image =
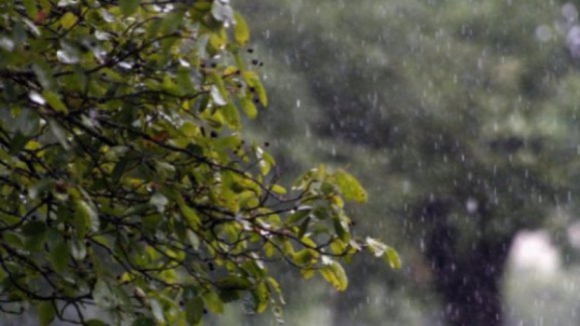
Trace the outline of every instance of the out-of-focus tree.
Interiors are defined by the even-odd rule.
[[[262,312],[270,305],[278,316],[282,300],[278,283],[267,267],[271,261],[286,261],[301,271],[306,278],[318,273],[338,290],[345,290],[348,281],[341,263],[364,249],[398,266],[396,252],[375,239],[351,236],[351,221],[344,211],[344,201],[366,202],[366,192],[352,175],[341,169],[331,170],[321,166],[298,177],[291,191],[278,184],[273,158],[257,143],[246,143],[241,135],[242,119],[240,112],[253,119],[268,100],[255,66],[247,63],[243,52],[250,36],[244,18],[225,1],[75,1],[2,1],[0,27],[0,305],[2,312],[18,314],[33,306],[42,326],[58,320],[87,325],[105,325],[102,319],[86,319],[84,307],[95,305],[104,310],[112,322],[131,321],[136,325],[196,325],[202,322],[204,312],[221,313],[225,303],[241,299],[249,312]]]
[[[308,122],[310,133],[320,137],[320,150],[340,164],[359,161],[372,171],[364,177],[375,201],[364,214],[376,222],[359,226],[377,231],[377,225],[398,225],[406,229],[402,237],[385,230],[395,241],[411,243],[424,257],[423,263],[440,298],[444,318],[449,325],[502,325],[501,281],[509,248],[515,234],[521,229],[539,227],[548,224],[554,208],[574,210],[574,197],[578,192],[578,148],[580,132],[578,121],[577,68],[570,53],[575,41],[569,36],[566,44],[566,25],[578,18],[568,5],[562,22],[560,3],[540,1],[522,2],[497,0],[477,3],[461,1],[368,1],[361,3],[338,1],[282,1],[275,4],[248,4],[248,13],[270,18],[259,22],[273,66],[299,72],[302,76],[289,81],[308,91],[300,94],[303,104],[295,107],[285,96],[299,96],[281,87],[284,83],[277,79],[273,97],[284,99],[274,105],[292,105],[284,110],[284,118],[271,118],[272,122],[304,121],[304,112],[315,111]],[[353,317],[354,300],[337,298],[335,325],[349,325],[361,320],[376,323],[380,321],[361,313]],[[361,299],[369,295],[370,284],[385,277],[367,272],[373,265],[355,264],[356,273],[368,275],[355,287]],[[265,125],[264,129],[281,130],[275,125]],[[289,118],[287,112],[295,112],[295,118]],[[305,145],[297,151],[310,150]]]

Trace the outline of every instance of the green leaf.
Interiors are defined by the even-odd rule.
[[[140,0],[119,0],[119,5],[123,14],[126,16],[129,16],[135,13],[139,7],[140,3]]]
[[[143,316],[138,318],[130,325],[135,326],[154,326],[156,325],[154,320],[153,319],[148,317]]]
[[[272,186],[271,190],[275,193],[281,195],[283,195],[287,193],[286,189],[283,187],[277,184],[276,184]]]
[[[185,204],[180,204],[180,209],[184,217],[188,224],[193,230],[197,230],[201,224],[201,219],[193,209],[189,207]]]
[[[387,249],[387,246],[381,242],[374,239],[370,237],[367,237],[365,241],[368,249],[375,257],[383,257]]]
[[[341,265],[337,262],[333,260],[328,257],[322,257],[323,265],[319,271],[322,276],[326,280],[332,285],[339,291],[343,291],[347,288],[348,284],[348,280],[345,272]]]
[[[392,248],[387,246],[386,251],[386,253],[384,257],[392,268],[396,269],[400,269],[402,265],[401,259],[396,250]]]
[[[70,29],[71,28],[77,23],[78,19],[78,17],[73,13],[69,11],[61,17],[60,22],[61,26],[66,29]]]
[[[34,19],[36,19],[38,13],[37,6],[37,1],[35,0],[25,0],[23,1],[26,11],[26,12],[29,18]]]
[[[266,91],[261,82],[257,74],[253,71],[244,71],[243,74],[244,79],[248,85],[249,86],[253,89],[256,94],[257,95],[260,102],[263,106],[267,106],[268,102]]]
[[[52,69],[49,64],[42,60],[38,60],[33,64],[32,68],[38,79],[38,80],[44,89],[51,89],[55,84],[55,82]]]
[[[87,326],[107,326],[108,324],[101,320],[95,319],[90,319],[92,320],[88,320],[85,324]]]
[[[247,98],[242,98],[241,101],[242,108],[247,116],[251,119],[253,119],[257,117],[258,111],[254,103],[251,99]]]
[[[42,94],[43,97],[54,110],[61,113],[67,114],[68,110],[64,103],[60,100],[60,98],[58,94],[48,90],[44,90]]]
[[[268,286],[265,282],[261,282],[252,293],[253,296],[257,303],[255,310],[257,313],[261,313],[265,311],[265,310],[268,306],[268,303],[270,299],[270,292],[268,288]]]
[[[241,126],[241,122],[238,110],[236,106],[231,102],[229,102],[224,106],[222,107],[222,111],[226,122],[231,129],[234,130],[239,130]]]
[[[63,273],[67,268],[70,255],[69,252],[69,248],[66,242],[61,240],[55,247],[51,249],[49,257],[51,262],[54,269],[57,273]]]
[[[350,236],[349,227],[345,220],[344,221],[345,218],[338,217],[334,217],[333,220],[333,224],[335,232],[342,241],[347,242],[350,240]]]
[[[234,275],[230,275],[220,279],[215,282],[216,287],[223,290],[246,290],[250,288],[252,284],[248,278],[241,276]]]
[[[37,307],[37,312],[39,320],[40,325],[43,326],[49,326],[53,321],[55,319],[56,313],[53,302],[51,301],[44,301],[40,303],[39,303]]]
[[[220,314],[224,312],[224,309],[223,302],[217,294],[216,292],[210,291],[203,296],[205,307],[211,312],[215,314]]]
[[[11,140],[10,142],[10,146],[9,153],[14,155],[15,154],[19,152],[24,148],[26,144],[30,139],[31,138],[25,135],[20,132],[17,132]]]
[[[270,290],[270,292],[275,293],[278,295],[278,299],[280,303],[285,304],[285,301],[282,295],[282,290],[278,282],[272,277],[269,277],[265,280],[267,281],[267,285]]]
[[[368,196],[364,188],[360,184],[356,178],[343,170],[337,170],[333,175],[334,180],[339,188],[342,194],[346,200],[353,200],[357,202],[362,203],[367,202]]]
[[[89,230],[96,233],[99,229],[99,223],[100,225],[98,214],[95,210],[90,204],[83,200],[78,199],[75,203],[76,205],[75,224],[77,236],[80,238],[84,238]]]
[[[98,279],[93,290],[93,299],[96,305],[102,308],[108,309],[115,307],[114,298],[114,294],[110,286],[107,282],[102,279]]]
[[[33,221],[26,223],[22,228],[22,234],[28,237],[36,236],[41,235],[45,233],[47,229],[45,223],[41,221]]]
[[[316,261],[317,257],[317,256],[312,250],[308,249],[304,249],[295,253],[292,258],[294,262],[300,266],[305,266],[309,265],[315,261]]]
[[[250,35],[249,29],[247,23],[244,18],[240,13],[236,12],[235,12],[234,16],[235,20],[234,35],[235,39],[238,44],[243,46],[244,45],[249,41]]]
[[[196,325],[200,323],[202,319],[203,315],[204,302],[202,298],[196,295],[195,297],[185,302],[185,306],[186,318],[188,322],[192,325]]]
[[[310,208],[306,209],[300,209],[291,215],[286,219],[286,224],[291,225],[299,222],[303,219],[311,214],[312,210]]]
[[[46,223],[39,221],[34,221],[26,224],[23,228],[22,233],[27,236],[26,241],[25,248],[33,252],[37,252],[41,251],[46,241],[47,236],[47,232]]]
[[[177,9],[169,13],[163,18],[161,27],[160,28],[161,35],[165,35],[173,33],[178,29],[182,21],[185,14],[185,10],[181,9]]]

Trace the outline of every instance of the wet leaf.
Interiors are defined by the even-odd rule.
[[[333,175],[335,181],[345,199],[349,200],[353,200],[357,202],[363,203],[367,201],[368,197],[365,189],[361,185],[355,177],[343,170],[337,170]]]
[[[397,269],[401,268],[402,264],[400,257],[396,250],[390,247],[387,247],[386,251],[385,258],[391,267]]]
[[[185,302],[185,309],[187,321],[192,325],[198,325],[201,321],[203,316],[204,302],[202,298],[198,296],[196,296],[191,299]]]
[[[250,35],[249,29],[245,20],[243,16],[236,12],[234,15],[235,21],[234,33],[235,39],[237,43],[243,46],[244,45],[249,41]]]
[[[323,265],[320,269],[319,272],[324,278],[327,281],[335,287],[339,291],[343,291],[348,287],[348,282],[345,271],[339,263],[327,257],[322,257]]]
[[[139,7],[140,3],[140,0],[119,0],[119,5],[122,11],[125,16],[129,16],[135,13]]]
[[[56,316],[56,312],[52,301],[42,301],[37,307],[37,311],[38,315],[39,323],[42,326],[47,326],[51,325]]]

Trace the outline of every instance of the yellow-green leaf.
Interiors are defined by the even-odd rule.
[[[219,314],[223,313],[224,309],[223,303],[222,301],[216,293],[212,291],[204,295],[203,300],[204,298],[205,307],[211,312],[215,314]]]
[[[335,181],[345,199],[349,200],[353,200],[357,202],[362,203],[366,202],[368,198],[367,192],[365,190],[355,177],[343,170],[337,170],[333,176]]]
[[[248,26],[243,16],[237,12],[235,12],[234,16],[235,20],[234,35],[236,42],[241,45],[245,45],[249,40],[250,36],[250,34]]]
[[[292,257],[293,261],[297,264],[301,266],[309,265],[310,264],[316,261],[317,257],[315,251],[308,249],[303,249],[293,254]]]
[[[263,106],[267,106],[268,100],[266,92],[257,74],[253,71],[244,71],[243,74],[244,79],[249,86],[252,91],[256,94],[260,102]]]
[[[63,28],[68,29],[69,29],[75,25],[78,20],[78,17],[73,13],[69,11],[65,14],[64,14],[60,20],[60,23]]]
[[[241,122],[238,110],[236,106],[231,102],[228,102],[222,109],[222,113],[226,122],[231,129],[235,130],[239,130],[241,126]]]
[[[395,249],[392,248],[387,246],[386,251],[385,257],[387,261],[391,267],[397,269],[401,268],[402,264],[400,257]]]
[[[245,113],[250,119],[254,119],[257,115],[258,111],[255,105],[251,99],[247,98],[242,98],[241,103],[243,109]]]
[[[277,184],[276,184],[272,186],[271,190],[275,193],[281,195],[283,195],[287,193],[286,189],[283,187]]]
[[[195,211],[187,205],[183,204],[184,205],[180,205],[180,209],[183,215],[183,216],[189,225],[193,230],[197,230],[201,224],[201,220]]]
[[[348,284],[348,280],[345,272],[342,266],[337,262],[327,257],[323,257],[323,266],[319,271],[325,280],[335,287],[339,291],[343,291],[347,288]]]
[[[60,98],[58,94],[51,91],[46,90],[42,92],[42,96],[55,111],[60,112],[65,114],[68,113],[68,110],[64,103],[60,100]]]

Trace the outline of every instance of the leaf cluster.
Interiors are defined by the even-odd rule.
[[[363,241],[352,236],[350,218],[345,214],[343,200],[367,201],[367,194],[355,178],[343,170],[329,171],[323,166],[304,174],[290,190],[276,183],[275,160],[259,144],[246,142],[241,135],[242,111],[251,120],[269,102],[258,73],[248,65],[243,54],[250,35],[244,18],[225,1],[52,0],[26,0],[0,3],[0,259],[0,310],[18,314],[33,305],[43,326],[57,319],[79,324],[104,325],[104,320],[85,320],[85,307],[95,305],[107,311],[114,322],[131,321],[135,325],[163,324],[180,325],[200,325],[204,312],[221,313],[225,303],[241,299],[250,312],[263,312],[270,304],[278,316],[283,299],[277,280],[268,273],[268,263],[287,260],[308,278],[318,272],[340,291],[345,289],[348,281],[339,262],[368,247],[376,256],[384,245],[375,241]]]

